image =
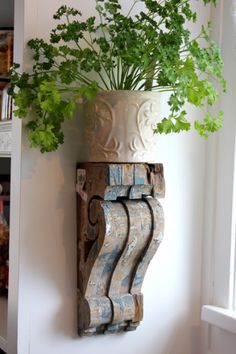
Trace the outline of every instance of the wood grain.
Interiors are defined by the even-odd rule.
[[[164,227],[164,219],[163,210],[157,198],[164,197],[165,187],[162,165],[134,164],[121,164],[87,163],[78,165],[77,174],[78,210],[78,329],[79,335],[90,335],[104,333],[112,333],[135,330],[143,317],[143,296],[141,292],[142,283],[149,264],[157,249],[163,237]]]

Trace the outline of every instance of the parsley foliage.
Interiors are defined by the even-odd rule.
[[[19,73],[19,65],[14,64],[11,73],[11,84],[9,92],[15,100],[15,115],[21,118],[27,117],[29,112],[34,112],[27,124],[30,142],[33,147],[40,146],[41,152],[54,151],[64,140],[62,125],[65,119],[71,119],[78,100],[81,96],[91,100],[100,90],[149,90],[161,92],[170,92],[169,100],[170,114],[162,119],[153,130],[157,133],[169,133],[190,130],[191,125],[183,105],[188,102],[204,110],[206,105],[213,105],[218,98],[218,91],[213,84],[212,78],[222,85],[224,92],[227,86],[222,75],[223,65],[219,48],[210,37],[210,25],[203,27],[196,38],[191,38],[191,34],[187,26],[188,22],[196,22],[197,14],[191,9],[190,0],[134,0],[128,13],[123,13],[119,0],[96,0],[96,9],[99,21],[94,16],[84,20],[80,11],[64,5],[59,8],[54,17],[57,22],[56,27],[51,30],[49,43],[39,38],[31,39],[28,44],[33,53],[33,63],[31,72]],[[194,124],[195,129],[204,137],[220,128],[222,124],[222,111],[215,118],[207,111],[203,122],[197,120]],[[142,2],[145,9],[137,13],[135,6]],[[204,4],[211,3],[216,5],[216,0],[203,0]]]

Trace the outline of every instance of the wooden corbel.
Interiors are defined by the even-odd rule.
[[[164,219],[163,210],[157,198],[164,198],[164,188],[163,166],[159,164],[119,164],[97,163],[78,164],[77,175],[78,210],[78,330],[80,335],[89,335],[105,333],[112,333],[135,330],[143,317],[143,296],[141,292],[141,288],[147,268],[163,237],[164,225]]]

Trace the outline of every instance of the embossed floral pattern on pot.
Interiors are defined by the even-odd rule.
[[[152,92],[130,91],[106,91],[98,94],[94,100],[85,103],[85,113],[86,139],[88,144],[89,158],[89,162],[157,162],[156,151],[157,137],[153,132],[153,128],[160,119],[160,94]]]

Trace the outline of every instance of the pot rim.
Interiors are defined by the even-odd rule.
[[[145,95],[152,95],[156,96],[157,95],[161,95],[161,92],[152,91],[148,91],[132,90],[103,90],[98,92],[97,95],[118,95],[116,94],[125,95],[127,94],[132,95],[138,95],[136,94]]]

